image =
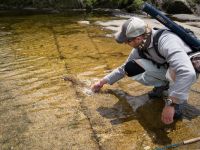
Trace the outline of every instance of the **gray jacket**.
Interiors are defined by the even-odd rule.
[[[187,45],[176,35],[175,34],[165,30],[159,39],[158,44],[158,49],[161,55],[165,57],[165,60],[158,56],[153,47],[153,43],[151,42],[151,43],[148,48],[149,55],[146,56],[148,57],[159,63],[162,63],[167,62],[172,69],[175,70],[176,74],[176,78],[175,83],[171,86],[169,88],[169,96],[172,96],[177,98],[181,101],[178,103],[182,103],[188,99],[189,91],[189,90],[191,86],[196,80],[196,73],[189,58],[186,52],[190,52],[191,50],[188,45]],[[125,63],[121,66],[112,71],[112,72],[104,77],[105,80],[110,84],[112,84],[123,78],[125,75],[124,67],[126,62],[127,62],[134,59],[139,59],[141,58],[138,53],[138,49],[133,49],[129,55],[129,56]],[[157,31],[153,29],[152,34],[151,40],[152,42],[153,41],[153,37]]]

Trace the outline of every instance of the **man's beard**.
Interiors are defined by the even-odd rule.
[[[151,42],[151,32],[147,33],[143,36],[145,36],[143,40],[140,44],[140,45],[137,46],[138,49],[142,50],[146,50],[149,46]]]

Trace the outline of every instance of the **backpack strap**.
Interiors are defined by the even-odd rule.
[[[142,49],[138,49],[138,52],[139,56],[145,59],[149,59],[148,58],[144,53],[144,50]]]
[[[160,53],[158,49],[158,43],[159,39],[163,32],[167,30],[168,29],[158,29],[158,30],[156,34],[155,36],[154,34],[153,41],[153,46],[155,50],[157,55],[163,59],[165,59]]]
[[[153,41],[153,46],[157,55],[163,59],[165,59],[160,53],[158,50],[158,41],[160,37],[165,30],[168,30],[166,29],[153,28],[156,30],[160,30],[158,31],[157,32],[155,36],[154,34]],[[156,65],[157,65],[157,68],[160,68],[160,66],[164,66],[164,67],[168,68],[169,64],[167,62],[163,63],[159,63],[151,59],[146,56],[147,55],[149,54],[147,50],[142,48],[143,49],[138,49],[138,52],[139,56],[143,58],[151,61]]]
[[[161,68],[159,67],[164,66],[166,68],[168,68],[168,63],[164,62],[166,63],[159,63],[155,61],[154,60],[149,58],[146,56],[144,51],[140,49],[138,49],[138,53],[140,57],[151,61],[151,62],[157,66],[157,68]]]

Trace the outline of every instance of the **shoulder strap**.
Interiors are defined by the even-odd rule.
[[[165,59],[160,53],[158,50],[158,41],[160,37],[165,30],[166,30],[168,29],[163,29],[155,28],[157,29],[153,28],[156,30],[160,30],[155,34],[157,35],[154,35],[153,40],[153,46],[157,55],[163,59]],[[143,49],[138,49],[138,52],[139,56],[145,59],[150,60],[155,64],[156,64],[159,69],[161,67],[159,66],[164,66],[168,67],[168,63],[164,62],[166,63],[159,63],[155,61],[152,59],[148,58],[145,54],[145,53],[148,54],[148,51],[147,50],[142,48]]]
[[[153,40],[153,46],[158,56],[164,59],[165,59],[160,53],[158,49],[158,42],[160,37],[165,30],[168,30],[166,29],[159,29],[161,30],[157,31],[156,35],[154,35]]]
[[[138,52],[139,56],[145,59],[152,61],[153,64],[157,65],[157,68],[160,68],[160,66],[166,66],[164,67],[168,68],[168,63],[164,62],[166,63],[159,63],[155,61],[154,60],[149,58],[145,55],[143,50],[139,49]]]
[[[146,55],[144,54],[144,50],[142,49],[138,49],[138,52],[139,56],[145,59],[148,59]]]

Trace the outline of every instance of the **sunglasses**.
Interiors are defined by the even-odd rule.
[[[128,43],[132,42],[135,38],[136,37],[127,39],[126,43],[127,42]]]

